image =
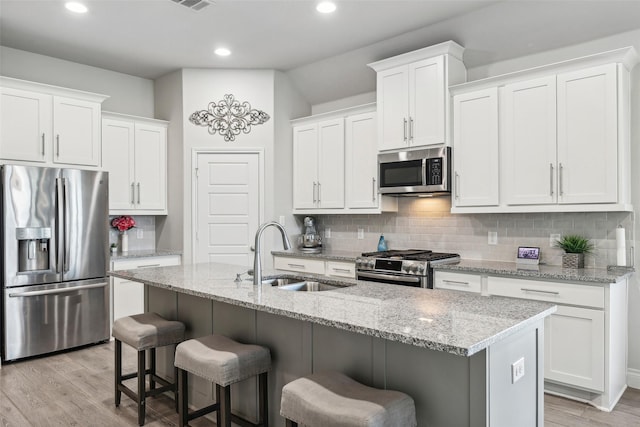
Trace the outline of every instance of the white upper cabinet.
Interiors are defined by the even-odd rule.
[[[299,119],[292,121],[293,129],[293,213],[305,214],[379,213],[383,211],[397,211],[397,199],[379,196],[377,178],[377,134],[375,104],[366,105]]]
[[[101,154],[100,123],[101,103],[107,96],[4,77],[0,77],[0,154],[2,160],[53,166],[85,166],[95,168],[101,166]]]
[[[471,158],[482,159],[487,165],[483,185],[489,185],[488,179],[499,170],[499,177],[485,193],[499,196],[490,203],[475,201],[468,203],[463,199],[466,177],[460,175],[457,197],[452,207],[453,213],[508,212],[552,212],[631,211],[630,182],[630,83],[629,72],[638,61],[634,48],[624,48],[595,55],[460,85],[450,88],[454,98],[454,134],[453,154],[457,173],[466,172]],[[480,122],[488,120],[486,111],[471,112],[470,108],[464,109],[458,101],[474,96],[487,90],[497,91],[499,107],[498,124],[499,152],[490,160],[482,156],[477,146],[481,141],[469,142],[479,138],[484,141]],[[475,114],[477,129],[469,128]],[[478,138],[471,136],[478,131]]]
[[[555,75],[506,85],[504,89],[504,136],[505,142],[503,151],[506,198],[505,202],[510,205],[551,204],[557,202],[556,173],[558,167],[556,157],[556,84]]]
[[[448,143],[448,111],[449,107],[448,86],[466,81],[466,70],[462,61],[463,48],[452,41],[437,45],[369,64],[377,73],[378,145],[380,151],[403,149]]]
[[[113,113],[104,113],[102,123],[102,141],[104,169],[110,172],[109,210],[111,215],[128,214],[138,214],[161,215],[167,213],[167,122],[163,121]]]
[[[455,96],[453,101],[454,115],[454,166],[453,199],[452,203],[453,207],[468,206],[497,206],[499,198],[498,137],[498,93],[497,88],[491,88]]]

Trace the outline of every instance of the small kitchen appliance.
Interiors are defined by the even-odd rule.
[[[322,241],[321,237],[318,233],[315,226],[315,218],[308,216],[303,219],[304,228],[304,232],[301,236],[300,248],[303,252],[316,253],[321,252],[322,248]]]
[[[433,265],[445,263],[457,263],[460,259],[460,255],[451,253],[439,253],[422,249],[412,249],[408,250],[393,250],[364,253],[356,259],[356,279],[398,285],[427,288],[433,288]]]
[[[434,148],[378,154],[378,164],[379,190],[381,194],[403,196],[417,196],[424,195],[433,196],[450,194],[451,182],[451,147]]]

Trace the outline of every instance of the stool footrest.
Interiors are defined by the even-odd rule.
[[[260,427],[265,426],[265,422],[256,424],[249,421],[241,417],[234,414],[231,414],[231,418],[232,422],[242,427]]]
[[[220,406],[219,403],[215,403],[211,405],[194,411],[187,414],[187,420],[191,420],[216,411],[219,410]]]

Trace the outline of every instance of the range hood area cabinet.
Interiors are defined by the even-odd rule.
[[[97,168],[101,166],[100,127],[101,103],[109,96],[5,77],[0,77],[0,151],[0,162],[29,164],[54,167],[65,166]]]
[[[164,121],[109,112],[104,112],[102,122],[103,167],[110,173],[109,209],[111,215],[131,214],[144,215],[167,215],[167,132],[168,122]]]
[[[451,88],[453,99],[453,184],[452,213],[632,211],[630,192],[630,71],[638,61],[634,48],[625,48],[550,65],[459,85]]]
[[[376,214],[385,211],[397,211],[397,200],[389,197],[381,197],[378,192],[377,173],[377,141],[375,104],[368,104],[361,106],[292,120],[293,134],[293,214]]]
[[[449,117],[450,99],[448,90],[449,86],[466,82],[466,67],[462,61],[464,48],[452,41],[443,43],[368,64],[377,73],[378,151],[404,149],[445,144],[450,146],[449,133]]]

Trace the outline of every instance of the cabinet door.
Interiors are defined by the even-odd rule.
[[[376,114],[372,112],[347,117],[345,122],[346,146],[345,154],[346,158],[345,168],[346,174],[346,207],[351,208],[378,208],[377,167],[377,151]]]
[[[498,106],[497,87],[454,96],[454,145],[453,149],[454,171],[454,198],[453,203],[457,206],[497,206],[499,200],[498,127]]]
[[[555,76],[509,84],[504,87],[504,142],[502,146],[504,153],[504,173],[502,181],[506,190],[506,204],[513,205],[548,204],[556,202],[556,93]]]
[[[407,66],[402,66],[377,73],[377,100],[378,118],[379,150],[388,150],[402,148],[406,148],[408,144],[409,117],[408,108],[409,103],[408,92],[409,71]]]
[[[316,124],[297,126],[293,128],[293,207],[296,209],[312,209],[316,207],[317,195],[318,157],[318,129]]]
[[[605,344],[605,335],[604,331],[605,321],[603,311],[590,309],[562,306],[558,306],[557,312],[545,319],[545,361],[544,366],[546,379],[601,392],[604,391]]]
[[[118,278],[113,278],[113,319],[116,320],[122,317],[143,313],[144,311],[144,283],[136,282]]]
[[[109,172],[109,209],[114,210],[133,209],[134,205],[134,126],[133,122],[109,119],[105,118],[102,122],[102,152],[103,168]]]
[[[166,157],[166,127],[135,123],[135,148],[134,152],[135,164],[135,203],[136,209],[157,210],[166,210],[166,190],[167,186],[166,177],[167,162]]]
[[[410,146],[421,146],[445,143],[445,89],[444,66],[444,56],[435,57],[409,64],[409,118],[408,133]]]
[[[53,96],[53,125],[54,145],[53,162],[57,163],[92,166],[100,166],[100,122],[101,107],[99,103],[55,96]]]
[[[52,99],[49,95],[9,88],[0,88],[0,158],[4,159],[40,162],[45,162],[48,155],[50,156],[51,144],[51,120],[52,114],[51,105]]]
[[[617,145],[617,91],[616,64],[610,64],[557,75],[558,103],[558,131],[559,203],[567,204],[590,203],[612,203],[617,201],[617,160],[618,156]]]
[[[345,184],[344,177],[345,161],[345,150],[344,119],[338,119],[321,122],[318,125],[318,142],[319,146],[318,157],[318,182],[317,199],[319,207],[324,208],[344,208],[344,194]]]

